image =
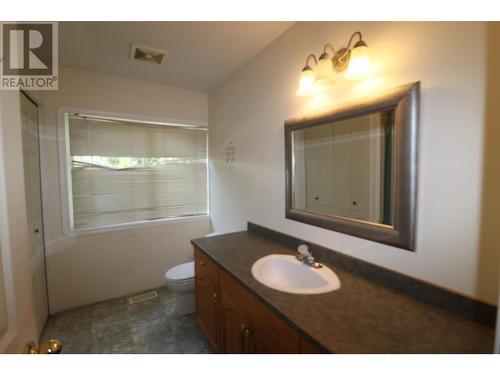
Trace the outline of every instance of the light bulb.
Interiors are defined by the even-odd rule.
[[[352,50],[350,56],[349,65],[347,71],[344,76],[344,78],[349,79],[363,79],[369,74],[371,69],[370,64],[369,54],[367,45],[362,41],[358,41]]]
[[[312,69],[308,66],[306,66],[302,71],[300,76],[299,87],[297,92],[295,93],[299,96],[303,96],[312,95],[315,91],[315,87],[314,83],[316,78],[314,73]]]

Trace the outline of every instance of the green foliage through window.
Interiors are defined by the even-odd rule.
[[[131,157],[93,156],[72,156],[72,165],[77,166],[92,165],[97,167],[101,167],[115,169],[142,168],[160,168],[171,163],[207,163],[207,159],[178,158],[172,157],[147,157],[143,158]]]

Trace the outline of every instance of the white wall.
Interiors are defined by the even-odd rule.
[[[62,229],[61,204],[57,147],[57,111],[62,107],[74,107],[91,111],[118,113],[135,118],[160,119],[208,125],[208,106],[206,93],[130,79],[122,78],[62,67],[59,78],[59,90],[38,92],[37,97],[41,102],[44,114],[44,122],[42,126],[42,164],[46,249],[50,311],[53,313],[73,307],[158,287],[164,283],[164,272],[170,267],[192,259],[192,249],[190,239],[202,236],[211,230],[209,217],[187,221],[155,223],[151,226],[71,237],[64,235]]]
[[[211,201],[214,231],[232,231],[244,229],[248,220],[424,280],[496,304],[498,286],[495,267],[487,266],[494,259],[482,257],[479,243],[486,70],[486,27],[485,23],[347,22],[297,23],[227,80],[209,93],[211,162]],[[299,115],[307,115],[331,109],[348,100],[417,80],[422,81],[419,155],[417,248],[415,253],[285,219],[284,120]],[[341,79],[326,94],[311,98],[297,97],[295,93],[300,72],[309,53],[321,54],[324,43],[331,42],[337,47],[346,43],[351,33],[360,29],[369,47],[375,71],[372,79],[360,82]],[[225,146],[232,141],[236,148],[236,161],[232,169],[225,166]],[[482,275],[488,282],[478,283],[478,275]]]

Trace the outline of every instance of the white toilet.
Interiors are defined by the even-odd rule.
[[[175,266],[169,269],[165,274],[166,285],[176,293],[176,312],[180,315],[185,315],[193,313],[196,311],[195,297],[194,293],[195,285],[194,262],[193,261]],[[209,237],[224,234],[220,232],[214,232],[206,235],[205,237]]]
[[[184,315],[194,313],[196,309],[194,291],[195,286],[194,267],[194,262],[192,261],[187,263],[181,264],[169,269],[165,274],[166,285],[175,292],[176,298],[176,307],[175,307],[177,314]]]

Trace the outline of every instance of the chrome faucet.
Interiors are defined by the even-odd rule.
[[[318,263],[312,255],[312,254],[309,250],[308,246],[304,244],[302,244],[298,246],[298,247],[296,256],[297,260],[314,268],[321,268],[322,266],[319,262]]]

